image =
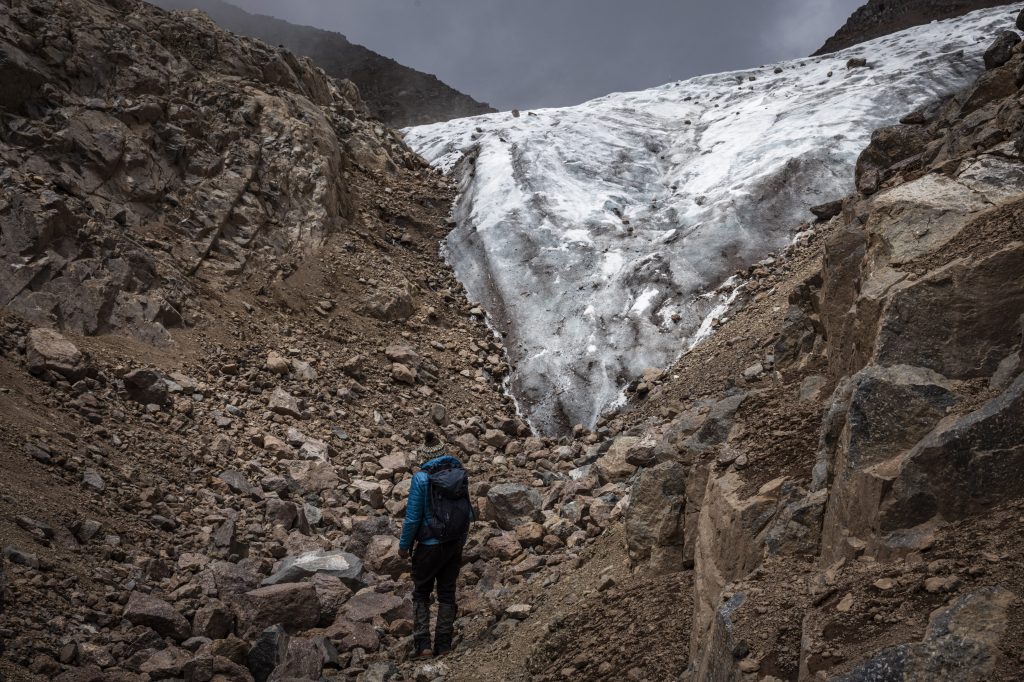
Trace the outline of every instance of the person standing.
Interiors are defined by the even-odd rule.
[[[400,557],[411,557],[411,570],[414,587],[412,598],[414,614],[413,643],[416,657],[444,656],[452,650],[454,623],[457,615],[456,586],[462,562],[462,550],[468,536],[469,527],[475,516],[469,497],[468,476],[461,462],[447,452],[435,433],[427,432],[424,437],[423,454],[428,458],[412,478],[399,548]],[[435,586],[438,600],[437,622],[432,646],[430,637],[431,601]]]

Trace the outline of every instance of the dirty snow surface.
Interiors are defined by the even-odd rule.
[[[998,31],[1012,25],[1015,9],[1006,6],[912,29],[823,57],[803,59],[742,71],[704,76],[639,92],[613,94],[574,107],[488,115],[406,129],[406,141],[434,165],[457,175],[461,190],[446,248],[454,271],[505,338],[515,369],[510,388],[527,417],[539,430],[554,434],[576,423],[592,424],[601,413],[621,399],[623,387],[646,368],[668,366],[685,349],[718,299],[711,293],[734,272],[787,245],[800,223],[813,218],[807,209],[851,192],[854,163],[874,130],[968,84],[983,70],[982,55]],[[847,59],[865,57],[869,67],[847,69]]]

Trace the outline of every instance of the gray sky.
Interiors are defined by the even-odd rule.
[[[344,33],[349,39],[414,68],[434,74],[457,89],[501,109],[570,105],[612,92],[640,89],[701,74],[748,67],[809,54],[818,48],[864,0],[287,0],[228,0],[249,11]]]

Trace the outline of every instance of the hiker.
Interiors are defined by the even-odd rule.
[[[435,433],[426,432],[422,452],[428,459],[413,476],[399,548],[403,559],[412,553],[411,566],[413,583],[414,637],[415,657],[443,656],[451,651],[456,613],[456,585],[462,561],[462,550],[467,538],[470,524],[475,517],[469,497],[467,473],[459,460],[448,454]],[[436,582],[438,603],[437,622],[432,648],[430,639],[431,600]]]

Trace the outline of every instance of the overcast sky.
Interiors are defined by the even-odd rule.
[[[501,109],[570,105],[612,92],[640,89],[701,74],[748,67],[809,54],[818,48],[864,0],[287,0],[228,0],[251,12],[272,15],[292,22],[341,32],[352,40],[411,67],[434,74],[457,89]]]

